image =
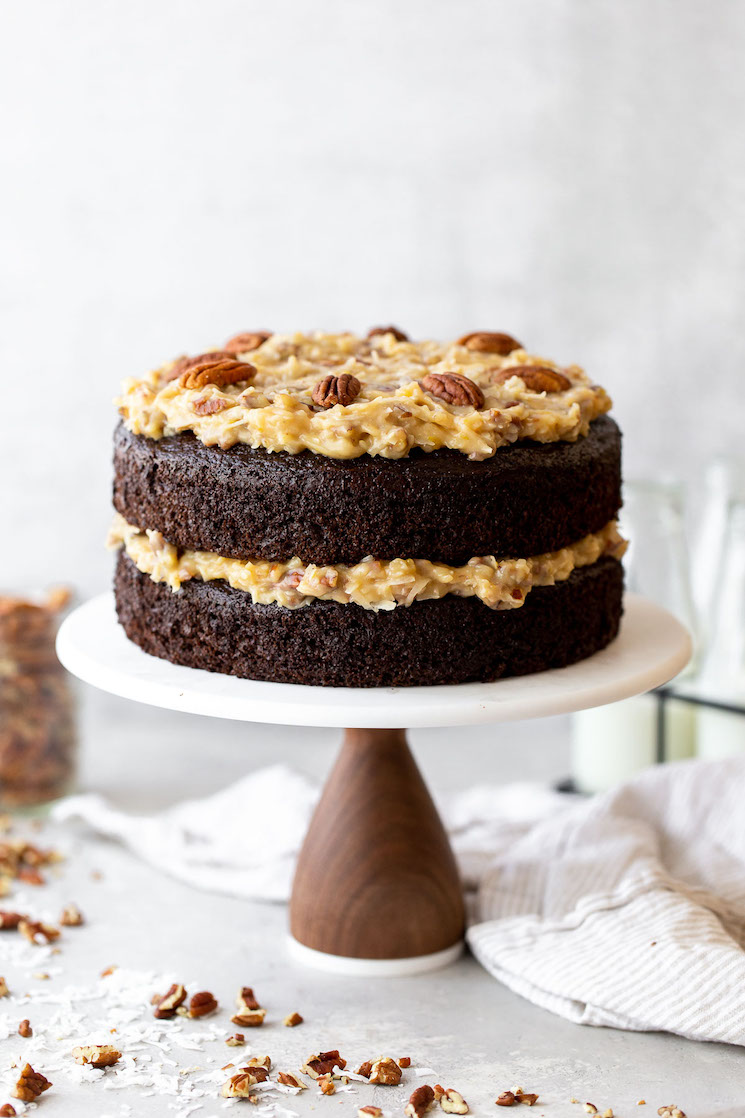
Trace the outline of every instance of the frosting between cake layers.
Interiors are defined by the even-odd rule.
[[[563,367],[518,348],[507,356],[473,351],[457,343],[398,341],[391,332],[371,338],[318,332],[313,334],[274,334],[258,348],[238,356],[256,369],[249,382],[193,388],[168,378],[174,362],[155,370],[143,379],[128,379],[117,402],[125,424],[132,432],[155,439],[191,430],[205,445],[227,448],[238,443],[293,453],[307,449],[324,456],[347,459],[367,454],[400,459],[416,447],[429,451],[445,447],[459,451],[478,461],[492,456],[499,447],[525,438],[539,442],[573,441],[587,433],[591,421],[609,410],[612,402],[601,387],[592,383],[579,366]],[[455,406],[423,389],[419,383],[427,374],[447,372],[469,377],[483,392],[483,406]],[[330,374],[348,373],[359,380],[362,390],[350,404],[323,408],[313,404],[311,393],[320,379]],[[561,392],[534,392],[516,375],[499,384],[494,379],[501,369],[537,364],[564,373],[571,385]]]
[[[620,560],[627,546],[613,520],[600,530],[560,550],[526,559],[497,559],[492,556],[480,556],[459,567],[417,559],[378,560],[369,557],[354,565],[308,565],[296,557],[286,561],[239,560],[203,551],[180,550],[165,541],[160,532],[132,527],[117,513],[107,540],[111,548],[122,548],[140,571],[149,575],[153,581],[167,583],[175,593],[188,579],[225,580],[232,588],[249,593],[254,603],[280,605],[294,610],[318,600],[353,603],[369,610],[388,610],[420,600],[441,598],[447,594],[475,596],[491,609],[519,609],[533,586],[548,586],[568,578],[574,569],[587,566],[608,555]]]

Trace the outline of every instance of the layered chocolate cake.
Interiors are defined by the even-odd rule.
[[[115,432],[113,546],[119,549],[115,582],[118,616],[129,638],[150,654],[184,665],[254,679],[335,686],[399,686],[486,681],[563,666],[592,655],[616,637],[622,609],[624,543],[615,526],[620,503],[620,431],[607,414],[611,400],[576,366],[564,367],[530,354],[509,334],[471,333],[451,343],[414,342],[391,326],[367,334],[240,334],[217,350],[173,361],[140,380],[127,381],[118,402],[122,421]]]

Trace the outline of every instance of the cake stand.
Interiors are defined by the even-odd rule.
[[[179,711],[252,722],[346,728],[343,747],[319,801],[298,860],[290,905],[290,948],[297,960],[338,973],[372,975],[414,974],[444,965],[458,956],[463,944],[464,912],[461,883],[446,833],[406,742],[405,727],[460,726],[453,743],[467,765],[467,726],[567,713],[624,699],[665,683],[685,667],[692,647],[686,630],[666,611],[637,595],[627,594],[620,635],[609,647],[589,659],[567,668],[487,684],[375,689],[329,688],[250,681],[171,664],[150,656],[128,641],[116,620],[113,596],[105,593],[81,606],[65,620],[58,634],[57,653],[66,668],[85,682],[122,697]]]

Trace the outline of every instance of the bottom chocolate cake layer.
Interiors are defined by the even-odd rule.
[[[356,605],[322,601],[295,609],[252,603],[250,596],[221,581],[188,581],[177,594],[164,583],[153,582],[120,551],[115,578],[116,611],[128,637],[147,653],[174,663],[250,679],[313,685],[362,687],[452,684],[528,674],[577,662],[604,648],[617,634],[622,611],[623,571],[620,561],[608,557],[573,572],[567,580],[548,587],[534,587],[521,608],[493,611],[475,597],[448,596],[376,613]]]

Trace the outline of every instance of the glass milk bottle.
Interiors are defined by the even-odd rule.
[[[709,572],[714,589],[712,636],[697,689],[702,697],[744,708],[742,714],[703,707],[699,708],[697,751],[700,757],[711,759],[721,758],[745,751],[745,499],[730,503],[724,553],[720,570]]]
[[[659,760],[675,760],[693,756],[695,749],[695,711],[691,705],[671,699],[666,704],[664,756],[658,758],[657,701],[653,695],[644,695],[578,713],[572,719],[572,778],[577,790],[588,793],[603,791]],[[625,560],[627,589],[641,594],[670,610],[692,632],[695,627],[683,517],[683,494],[680,485],[672,482],[639,482],[625,484],[621,532],[631,542]],[[682,675],[692,672],[690,665]]]

